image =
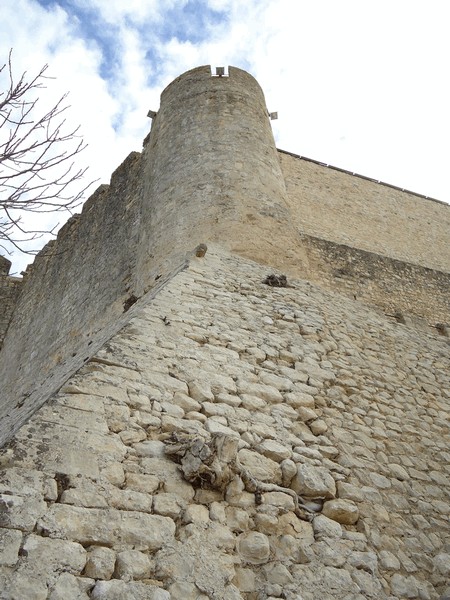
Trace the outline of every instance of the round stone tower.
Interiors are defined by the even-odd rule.
[[[174,246],[187,250],[202,242],[217,242],[242,255],[298,274],[304,269],[305,257],[299,236],[292,226],[286,200],[286,191],[263,93],[257,81],[245,71],[230,66],[228,76],[213,76],[208,65],[187,72],[177,78],[162,92],[160,109],[153,118],[152,129],[144,153],[144,193],[141,249],[147,248],[147,257],[142,256],[141,268],[151,264],[152,258],[160,253],[161,245],[167,245],[167,252],[173,251]]]

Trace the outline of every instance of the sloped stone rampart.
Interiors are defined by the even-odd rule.
[[[1,455],[0,490],[0,536],[5,542],[0,553],[0,598],[5,600],[75,598],[86,600],[133,597],[160,600],[253,600],[280,598],[289,600],[438,599],[449,593],[449,396],[450,350],[447,337],[393,321],[363,305],[300,280],[288,280],[288,287],[272,287],[262,283],[270,272],[262,266],[209,248],[205,258],[193,259],[189,269],[177,275],[152,299],[25,425]],[[212,469],[218,466],[203,448],[220,439],[217,455],[231,473],[220,481],[203,469],[204,477],[186,479],[188,454]],[[295,512],[292,491],[308,510],[300,517]],[[254,474],[253,480],[237,469],[243,466]]]
[[[39,254],[24,280],[22,294],[15,308],[0,358],[0,444],[4,443],[68,377],[94,354],[97,348],[125,323],[130,314],[124,315],[141,298],[181,269],[197,244],[213,240],[253,258],[302,269],[305,255],[286,208],[285,189],[262,90],[254,78],[240,69],[230,68],[229,78],[212,77],[210,67],[204,66],[185,73],[169,85],[161,95],[161,105],[142,153],[133,152],[113,174],[109,186],[101,186],[85,204],[82,213],[71,218],[59,232],[57,240],[49,243]],[[283,244],[272,245],[273,237],[283,240]]]

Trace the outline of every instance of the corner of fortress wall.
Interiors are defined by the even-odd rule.
[[[133,152],[113,174],[109,186],[101,185],[85,204],[82,213],[71,218],[52,241],[39,254],[22,281],[0,274],[0,292],[3,296],[0,335],[5,335],[0,364],[0,439],[4,443],[63,382],[75,371],[129,318],[128,309],[149,293],[154,293],[187,263],[198,243],[214,242],[234,253],[292,276],[303,278],[380,308],[391,315],[401,315],[432,324],[449,322],[449,259],[445,230],[450,210],[420,199],[343,174],[276,151],[263,94],[254,77],[231,66],[227,77],[213,77],[207,65],[181,75],[165,89],[142,153]],[[428,242],[433,231],[433,245]]]
[[[383,600],[442,600],[450,596],[449,504],[449,266],[448,247],[449,207],[276,150],[261,88],[250,74],[230,66],[229,76],[215,77],[206,65],[183,74],[165,89],[141,154],[134,151],[95,193],[38,256],[22,280],[8,276],[10,262],[0,258],[0,336],[6,330],[0,361],[0,600],[111,600],[129,598],[156,600],[254,600],[266,599]]]
[[[306,259],[298,234],[290,223],[285,201],[285,187],[261,89],[252,76],[233,67],[228,78],[211,77],[210,67],[200,67],[182,75],[163,91],[159,110],[142,154],[132,153],[114,173],[109,186],[101,186],[86,203],[81,214],[72,217],[59,233],[57,240],[48,244],[39,254],[27,275],[3,344],[0,366],[1,396],[0,411],[0,439],[5,442],[61,384],[92,355],[127,318],[127,309],[184,266],[188,256],[198,244],[212,240],[254,259],[298,270]]]

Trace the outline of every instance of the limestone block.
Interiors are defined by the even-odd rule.
[[[170,596],[171,600],[198,600],[199,596],[199,589],[195,584],[187,582],[177,581],[169,587]]]
[[[112,576],[115,568],[116,554],[112,549],[101,546],[92,546],[88,552],[88,556],[84,572],[85,576],[95,579],[109,580]]]
[[[136,550],[128,550],[117,553],[116,570],[116,574],[120,579],[127,580],[132,580],[148,578],[150,576],[151,572],[152,563],[149,557],[145,554]]]
[[[122,484],[125,480],[125,473],[122,464],[117,462],[113,462],[109,464],[105,468],[101,470],[101,476],[105,479],[110,483],[118,486]]]
[[[366,551],[353,551],[348,558],[348,564],[358,569],[364,570],[373,575],[375,575],[377,571],[378,567],[378,560],[377,556],[374,552]]]
[[[47,583],[40,574],[28,573],[24,576],[21,572],[16,571],[12,574],[11,578],[4,583],[0,592],[2,600],[5,598],[5,600],[20,600],[24,599],[29,600],[47,600],[48,596],[48,588]]]
[[[403,599],[414,598],[418,598],[418,589],[417,580],[412,576],[406,577],[397,573],[396,573],[391,577],[390,583],[392,594],[398,597]]]
[[[352,500],[334,499],[325,502],[322,510],[322,514],[342,524],[351,525],[355,524],[359,517],[359,511],[357,506]]]
[[[225,523],[226,517],[225,508],[222,502],[214,501],[210,503],[209,510],[209,515],[211,520],[221,523]]]
[[[76,574],[80,574],[85,565],[87,556],[86,551],[79,543],[66,540],[45,538],[31,533],[27,538],[23,546],[22,552],[26,558],[27,569],[32,566],[34,571],[44,575],[51,571],[67,571]]]
[[[351,542],[332,539],[334,540],[319,541],[314,544],[313,549],[317,560],[322,564],[338,568],[343,567],[351,551]]]
[[[218,416],[229,417],[235,417],[235,409],[227,404],[223,404],[218,402],[215,403],[206,401],[202,403],[202,409],[204,413],[207,417],[218,415]]]
[[[117,580],[109,581],[97,581],[91,593],[91,600],[123,600],[129,598],[135,600],[170,600],[171,597],[169,592],[156,586],[137,582],[128,582]]]
[[[286,487],[290,487],[291,482],[293,478],[297,472],[297,466],[294,461],[289,459],[284,459],[280,464],[282,472],[282,484]]]
[[[262,498],[263,504],[269,506],[285,511],[294,511],[295,507],[293,498],[289,495],[282,492],[270,492],[262,494]]]
[[[210,512],[206,506],[199,504],[191,504],[186,507],[183,514],[183,523],[186,524],[192,523],[205,525],[209,522],[210,518]]]
[[[269,559],[270,555],[270,547],[269,540],[267,536],[259,532],[252,531],[248,533],[244,533],[239,536],[237,542],[237,549],[239,554],[243,561],[249,563],[257,565],[266,563]]]
[[[383,569],[395,571],[400,569],[400,562],[394,554],[387,550],[381,550],[379,554],[380,561],[380,565]]]
[[[51,589],[47,600],[90,600],[87,592],[82,589],[79,578],[69,573],[62,573],[58,578],[55,584]],[[94,583],[92,580],[92,586]]]
[[[328,426],[324,420],[322,419],[317,419],[309,423],[309,426],[311,430],[314,435],[321,435],[327,432],[328,430]]]
[[[72,477],[57,476],[58,488],[62,489],[60,501],[65,504],[71,504],[88,507],[99,507],[104,508],[108,507],[107,497],[111,486],[107,484],[99,484],[86,477]]]
[[[22,496],[29,496],[37,498],[40,498],[44,493],[45,478],[42,472],[30,468],[10,467],[1,471],[0,484],[0,493],[6,492],[10,494]]]
[[[337,491],[340,498],[360,502],[364,501],[365,496],[363,491],[358,487],[352,484],[347,483],[340,481],[336,483],[337,487]]]
[[[108,546],[134,545],[135,549],[144,550],[156,550],[173,539],[175,531],[175,524],[170,518],[138,512],[84,508],[55,504],[49,508],[46,514],[38,523],[38,530],[50,536],[65,537],[84,544],[100,544]],[[113,522],[114,527],[110,527]]]
[[[163,488],[165,492],[170,493],[174,493],[188,502],[192,501],[196,495],[196,491],[191,484],[186,481],[180,477],[180,480],[172,478],[168,478],[164,483]]]
[[[219,422],[216,417],[211,417],[206,420],[205,426],[206,430],[213,435],[221,434],[238,438],[240,434],[228,427]]]
[[[209,382],[203,381],[193,380],[188,383],[189,396],[193,399],[201,403],[207,401],[214,402],[214,395],[211,390],[211,386]]]
[[[185,499],[177,494],[173,493],[166,493],[162,492],[157,494],[153,497],[153,510],[156,514],[161,515],[175,519],[180,517],[186,505]]]
[[[194,434],[199,433],[203,430],[202,424],[194,420],[182,419],[163,414],[161,418],[161,427],[163,431],[168,432],[179,431]]]
[[[164,452],[165,446],[163,442],[158,440],[150,440],[138,443],[134,445],[135,450],[139,456],[158,458],[162,458],[164,456]]]
[[[436,571],[443,576],[450,579],[450,554],[446,553],[438,553],[433,559],[433,563]]]
[[[251,382],[244,379],[240,379],[237,383],[239,393],[248,394],[258,397],[270,403],[279,403],[283,401],[283,397],[280,391],[275,387],[261,383]]]
[[[135,444],[142,441],[146,439],[147,435],[143,429],[139,428],[131,428],[133,429],[128,429],[120,431],[119,436],[124,445],[130,445]]]
[[[148,494],[151,494],[157,490],[159,486],[160,482],[157,476],[137,473],[126,473],[126,488],[132,490]]]
[[[0,566],[14,566],[18,560],[18,554],[22,540],[22,532],[14,529],[0,529]]]
[[[322,467],[315,467],[304,464],[300,464],[297,469],[297,473],[292,480],[291,487],[295,492],[301,496],[306,496],[312,498],[334,498],[336,494],[336,486],[335,481],[329,471]]]
[[[280,391],[289,391],[292,389],[293,385],[292,381],[288,378],[279,376],[273,373],[263,370],[260,375],[261,382],[277,389]]]
[[[271,548],[273,552],[275,560],[280,561],[285,564],[289,564],[292,562],[300,564],[305,564],[311,562],[314,558],[314,554],[311,548],[311,545],[314,541],[313,533],[311,527],[311,541],[306,542],[289,534],[278,535],[271,538]]]
[[[30,496],[25,497],[9,494],[0,494],[0,527],[29,531],[33,530],[37,520],[44,514],[47,509],[47,505],[43,499],[34,498]]]
[[[317,413],[312,409],[307,407],[301,406],[297,408],[297,413],[300,420],[306,423],[316,420],[318,417]]]
[[[248,470],[253,477],[264,482],[269,482],[277,484],[281,484],[282,478],[281,469],[278,463],[273,460],[251,450],[243,449],[238,452],[239,460],[243,467]]]
[[[233,584],[238,588],[240,592],[252,592],[256,591],[256,580],[255,575],[252,569],[244,568],[237,568],[235,576],[233,580]]]
[[[138,491],[127,489],[112,488],[109,500],[109,504],[112,508],[116,508],[131,511],[137,511],[149,513],[152,511],[152,506],[153,500],[151,495]]]
[[[249,516],[248,512],[242,509],[235,506],[229,506],[225,508],[226,519],[226,523],[229,528],[234,531],[245,532],[249,527]]]
[[[334,521],[323,515],[318,515],[313,521],[313,528],[316,539],[320,540],[328,538],[342,538],[342,527],[338,522]]]
[[[392,464],[388,464],[388,468],[391,472],[392,476],[402,481],[411,479],[410,478],[408,472],[402,466],[397,464],[391,463]]]
[[[197,401],[192,398],[188,395],[181,392],[176,392],[173,397],[172,402],[175,405],[180,407],[186,412],[197,411],[201,411],[201,404]]]
[[[285,398],[289,405],[295,408],[305,407],[306,408],[314,409],[315,405],[315,401],[313,396],[305,392],[293,391],[285,395]]]
[[[292,450],[284,445],[274,440],[264,439],[256,448],[256,450],[265,456],[277,462],[281,462],[286,459],[289,459],[292,455]]]
[[[280,563],[270,563],[263,566],[263,571],[268,582],[272,584],[278,584],[282,586],[285,586],[293,582],[293,578],[286,566]]]
[[[383,598],[383,589],[379,580],[371,573],[361,569],[357,569],[352,571],[352,578],[354,582],[358,585],[360,591],[364,598]]]

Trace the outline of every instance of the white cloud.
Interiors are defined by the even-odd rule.
[[[174,0],[75,0],[67,10],[53,4],[45,9],[35,0],[3,0],[0,27],[0,56],[6,56],[10,46],[14,46],[16,72],[26,69],[34,71],[47,62],[56,80],[49,83],[48,100],[70,89],[71,119],[80,124],[89,147],[84,158],[90,164],[92,175],[107,182],[111,173],[131,150],[138,150],[150,124],[146,116],[148,109],[158,109],[160,91],[174,78],[186,70],[202,64],[238,66],[250,71],[259,81],[265,93],[269,110],[278,110],[279,120],[273,122],[278,147],[449,201],[450,195],[444,162],[450,131],[448,108],[450,101],[446,73],[450,42],[446,30],[446,0],[430,0],[425,4],[420,0],[339,0],[207,0],[198,2]]]

